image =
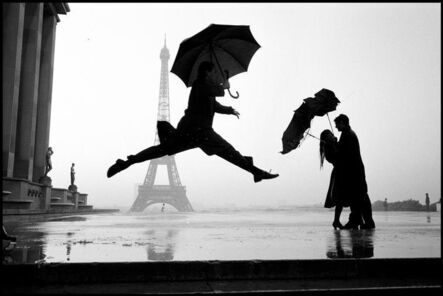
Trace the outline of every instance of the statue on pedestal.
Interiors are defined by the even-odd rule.
[[[48,147],[46,154],[45,171],[44,176],[41,177],[39,181],[42,184],[47,186],[51,186],[52,182],[51,178],[47,176],[48,172],[52,170],[52,164],[51,157],[54,152],[53,153],[52,147]]]
[[[75,164],[73,162],[72,164],[70,173],[71,179],[71,185],[67,188],[70,190],[75,192],[76,190],[77,192],[77,187],[74,183],[75,179],[75,172],[74,168]]]
[[[52,147],[48,147],[48,149],[46,155],[46,159],[45,172],[45,176],[47,176],[48,172],[52,170],[52,164],[51,157],[54,152],[53,153]]]

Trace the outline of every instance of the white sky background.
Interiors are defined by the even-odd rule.
[[[279,153],[282,149],[281,137],[302,100],[325,88],[333,90],[341,101],[336,111],[329,113],[335,135],[339,135],[332,120],[341,113],[349,115],[351,126],[359,137],[371,200],[397,201],[412,198],[424,203],[425,193],[429,193],[432,203],[441,197],[441,7],[440,3],[416,4],[386,4],[242,3],[238,4],[188,3],[70,3],[71,12],[63,16],[57,26],[50,143],[54,150],[52,178],[54,187],[69,187],[71,162],[76,164],[76,183],[80,192],[89,194],[89,201],[95,208],[114,207],[130,208],[136,196],[136,185],[143,182],[150,162],[137,164],[109,179],[105,173],[117,158],[124,158],[154,144],[158,104],[161,62],[159,57],[166,32],[171,68],[181,41],[197,33],[212,23],[223,24],[249,25],[255,38],[261,46],[252,59],[248,71],[231,78],[231,91],[241,93],[238,101],[227,96],[217,99],[221,104],[232,106],[241,113],[239,121],[235,116],[216,114],[213,128],[244,155],[251,155],[258,167],[280,174],[279,178],[254,184],[252,175],[215,156],[209,157],[198,148],[177,154],[175,158],[182,184],[186,186],[188,197],[196,210],[218,207],[281,206],[292,205],[323,204],[329,183],[331,166],[328,162],[323,169],[319,169],[318,140],[309,137],[300,147],[285,155]],[[175,127],[186,109],[190,89],[174,74],[170,73],[170,100],[171,122]],[[315,117],[311,124],[311,133],[318,136],[322,130],[329,127],[328,118]],[[155,184],[166,184],[166,167],[160,165]]]

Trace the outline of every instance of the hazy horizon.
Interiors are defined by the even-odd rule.
[[[328,162],[320,171],[318,141],[310,136],[296,149],[285,155],[279,153],[282,149],[281,138],[293,115],[305,98],[312,96],[322,88],[332,89],[341,102],[336,111],[328,113],[331,121],[341,113],[348,114],[352,128],[359,138],[371,202],[387,198],[389,202],[414,199],[423,203],[427,192],[433,204],[441,198],[441,3],[209,3],[69,3],[71,10],[57,25],[50,137],[49,145],[54,148],[53,169],[49,174],[54,187],[67,188],[70,183],[70,165],[75,162],[77,190],[88,195],[88,202],[96,208],[129,208],[137,196],[137,188],[144,180],[150,162],[135,165],[111,178],[106,178],[106,170],[119,158],[124,158],[154,144],[160,83],[160,52],[164,44],[164,35],[170,54],[169,69],[173,64],[180,42],[214,23],[222,24],[249,25],[256,40],[261,46],[252,59],[248,71],[230,79],[231,91],[241,93],[238,101],[227,96],[216,99],[223,105],[232,106],[241,113],[239,118],[216,113],[213,128],[243,154],[253,156],[257,167],[281,174],[278,178],[255,183],[250,174],[216,156],[209,157],[198,148],[175,155],[175,159],[182,185],[186,186],[187,196],[195,209],[215,208],[276,207],[296,205],[321,205],[324,201],[330,178],[331,166]],[[170,123],[176,126],[186,108],[190,89],[174,74],[169,73]],[[323,129],[330,128],[328,117],[315,117],[311,124],[311,133],[318,136]],[[167,173],[160,165],[155,184],[166,184]]]

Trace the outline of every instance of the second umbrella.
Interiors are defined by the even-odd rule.
[[[294,111],[294,114],[287,128],[283,134],[282,141],[283,147],[282,154],[288,153],[299,146],[301,141],[306,135],[305,133],[310,127],[311,120],[316,116],[323,116],[329,112],[335,110],[340,101],[338,100],[333,92],[327,89],[323,89],[316,93],[314,98],[306,98],[300,107]]]

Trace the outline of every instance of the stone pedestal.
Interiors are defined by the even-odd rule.
[[[25,179],[11,178],[3,178],[2,182],[2,186],[4,190],[11,192],[11,193],[7,198],[3,198],[3,214],[18,214],[31,213],[36,214],[45,212],[45,208],[47,208],[47,196],[50,195],[51,187],[42,185]]]
[[[75,185],[71,185],[68,187],[68,191],[69,190],[73,192],[77,192],[77,186]]]
[[[42,189],[42,196],[40,199],[40,209],[47,211],[50,207],[52,191],[52,186],[50,185],[43,185],[41,191]],[[52,181],[48,176],[49,180],[49,183],[52,183]]]
[[[79,194],[76,190],[73,194],[73,202],[75,205],[75,209],[77,212],[79,203],[79,198],[80,192]]]
[[[45,186],[52,186],[52,179],[50,177],[46,176],[42,176],[39,180],[39,183]]]

